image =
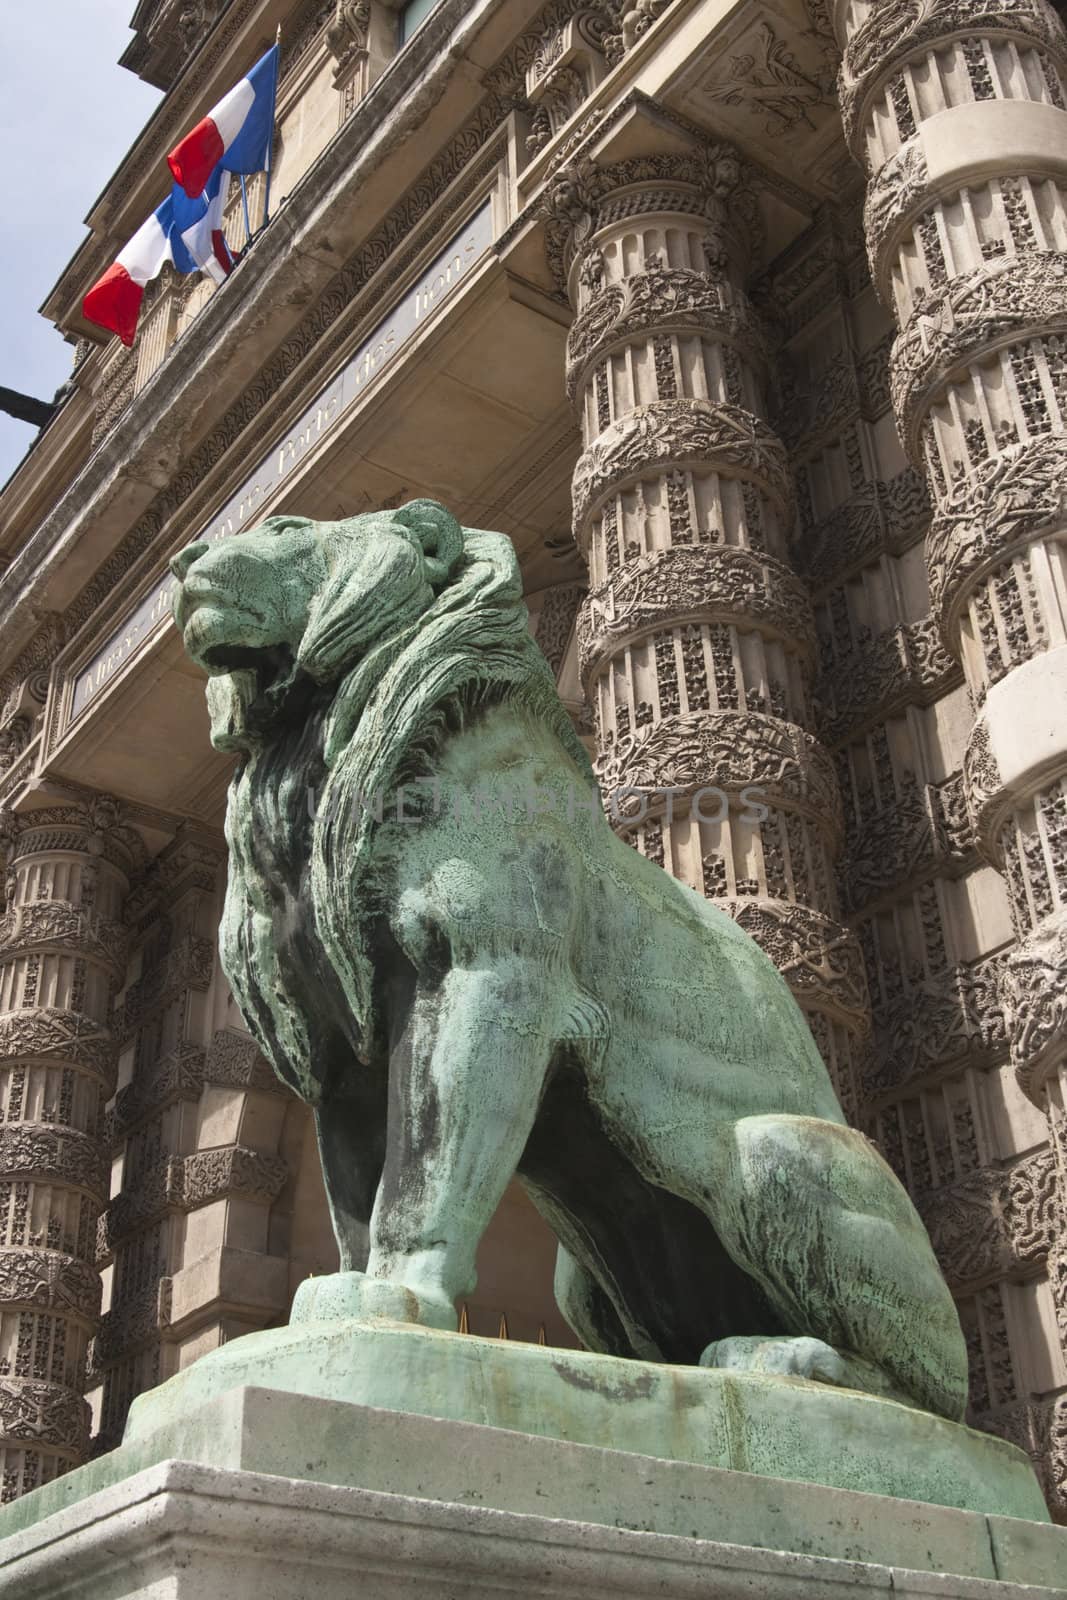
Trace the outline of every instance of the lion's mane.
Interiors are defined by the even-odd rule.
[[[413,621],[379,639],[339,683],[325,726],[326,777],[313,828],[311,878],[318,930],[332,965],[340,976],[364,1039],[374,1034],[371,858],[377,823],[370,796],[394,794],[404,779],[432,771],[435,752],[452,732],[479,709],[508,699],[547,723],[574,760],[583,779],[596,787],[588,756],[560,702],[549,665],[530,635],[517,558],[510,540],[495,532],[464,529],[462,552],[450,576],[427,610]]]

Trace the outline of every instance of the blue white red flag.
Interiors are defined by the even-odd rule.
[[[171,198],[172,216],[171,239],[173,265],[178,272],[189,273],[198,270],[209,276],[217,284],[222,282],[236,264],[222,231],[222,221],[229,188],[229,173],[219,166],[211,175],[203,193],[191,201],[177,185],[173,187]]]
[[[273,135],[280,46],[276,43],[250,71],[186,136],[166,158],[176,182],[191,199],[203,193],[216,166],[220,165],[231,174],[248,175],[269,169]]]
[[[117,334],[125,345],[132,346],[146,286],[169,261],[179,273],[203,272],[220,283],[236,264],[221,232],[229,176],[220,167],[211,175],[206,191],[191,201],[175,184],[172,192],[141,227],[108,270],[85,296],[82,310],[87,319]]]

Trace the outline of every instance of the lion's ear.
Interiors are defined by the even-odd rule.
[[[397,508],[393,514],[396,520],[418,537],[426,560],[426,570],[429,580],[436,590],[442,587],[452,576],[463,551],[464,545],[462,528],[449,511],[438,502],[428,499],[417,499]]]

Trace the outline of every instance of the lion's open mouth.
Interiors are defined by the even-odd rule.
[[[262,649],[232,645],[218,645],[209,648],[201,653],[201,659],[204,665],[213,671],[230,672],[255,668],[261,663],[263,655]]]

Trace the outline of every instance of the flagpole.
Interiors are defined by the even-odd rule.
[[[274,132],[273,121],[269,143],[268,142],[263,213],[261,226],[266,226],[269,219],[269,211]],[[280,62],[281,22],[277,25],[275,46],[279,51],[278,73],[280,77]]]
[[[240,174],[239,178],[241,191],[243,212],[243,218],[246,231],[246,248],[251,240],[251,232],[246,182],[244,174]]]

